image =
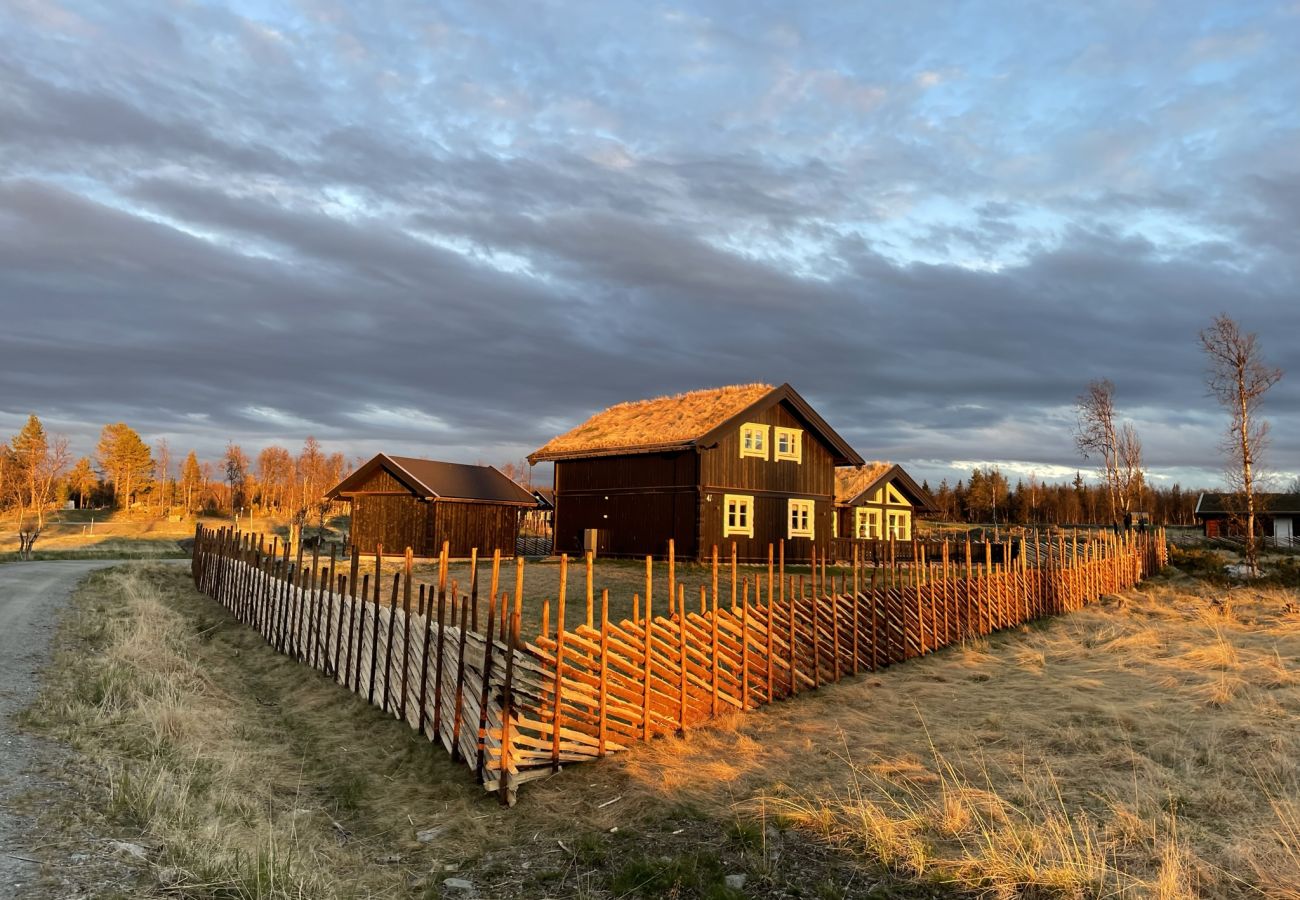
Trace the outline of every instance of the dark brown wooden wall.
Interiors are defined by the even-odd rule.
[[[786,559],[798,561],[810,558],[813,544],[828,546],[832,538],[833,520],[834,463],[830,450],[782,403],[747,420],[771,426],[791,427],[803,430],[803,457],[800,463],[774,459],[775,443],[773,431],[769,430],[769,459],[740,458],[740,425],[718,442],[717,447],[701,451],[701,491],[706,499],[702,506],[701,557],[710,555],[715,542],[721,555],[729,556],[731,541],[736,541],[738,554],[742,559],[764,561],[767,556],[767,544],[786,539]],[[754,538],[722,537],[724,493],[746,494],[755,496]],[[814,499],[815,503],[815,538],[787,538],[788,498]]]
[[[410,493],[391,473],[381,467],[351,498],[351,541],[362,553],[373,553],[377,543],[382,543],[385,555],[403,555],[408,545],[417,557],[437,557],[444,540],[448,541],[452,557],[467,557],[475,547],[485,557],[500,548],[503,556],[513,556],[518,535],[520,511],[519,507],[482,502],[427,501]]]
[[[689,558],[697,553],[695,537],[698,525],[697,480],[697,455],[693,450],[672,453],[628,455],[557,461],[555,472],[556,505],[555,526],[555,552],[582,553],[583,529],[595,528],[609,531],[607,556],[665,555],[669,538],[677,540],[677,552]]]
[[[432,556],[430,522],[433,504],[408,494],[357,494],[351,498],[351,541],[362,553],[373,553],[377,544],[382,544],[386,555],[403,554],[409,545],[417,556]]]
[[[481,556],[491,556],[494,550],[500,550],[503,557],[514,557],[520,514],[519,508],[502,504],[440,501],[434,504],[433,553],[439,552],[443,541],[449,541],[449,553],[454,557],[466,557],[477,547]]]

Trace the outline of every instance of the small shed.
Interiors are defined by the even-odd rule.
[[[467,557],[475,547],[482,556],[499,549],[503,556],[514,556],[521,512],[538,505],[532,494],[493,467],[378,454],[329,491],[325,497],[349,502],[351,517],[351,543],[356,552],[371,553],[381,544],[385,555],[402,555],[409,546],[417,557],[436,557],[445,540],[453,557]]]
[[[1294,546],[1300,530],[1293,526],[1300,517],[1300,493],[1274,493],[1260,492],[1255,494],[1256,518],[1256,534],[1279,546]],[[1228,493],[1204,493],[1199,496],[1194,515],[1198,523],[1202,524],[1206,537],[1239,537],[1245,535],[1246,505],[1244,495]]]

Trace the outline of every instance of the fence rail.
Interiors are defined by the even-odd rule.
[[[475,564],[468,594],[448,597],[446,546],[440,559],[438,585],[415,585],[409,549],[404,568],[384,580],[378,547],[373,581],[354,555],[341,573],[337,557],[304,559],[262,536],[198,526],[192,567],[196,584],[282,651],[313,667],[417,730],[469,765],[482,785],[513,805],[519,785],[572,763],[597,758],[662,734],[679,731],[728,711],[746,710],[1039,617],[1076,610],[1104,594],[1130,587],[1166,563],[1164,533],[1118,535],[1093,532],[1037,542],[1006,564],[994,564],[991,546],[953,556],[947,544],[934,559],[921,546],[907,568],[867,567],[857,554],[850,569],[828,574],[825,558],[813,565],[811,579],[786,575],[783,545],[770,549],[768,564],[740,583],[733,557],[728,597],[720,597],[715,550],[713,584],[692,598],[675,578],[671,547],[667,565],[674,596],[655,598],[654,562],[647,558],[644,607],[637,596],[632,619],[610,620],[607,591],[596,600],[588,567],[585,623],[566,628],[567,560],[561,560],[554,630],[546,604],[539,633],[522,640],[523,558],[514,562],[514,592],[503,591],[499,552],[494,554],[489,588],[482,598]]]

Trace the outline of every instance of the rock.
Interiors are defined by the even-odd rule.
[[[471,891],[474,889],[472,882],[461,878],[448,878],[443,881],[444,886],[452,890]]]
[[[446,824],[425,829],[417,832],[416,837],[420,843],[431,843],[447,830]]]
[[[108,843],[109,847],[115,851],[129,855],[141,860],[147,860],[147,851],[142,845],[124,841],[109,840]]]
[[[736,890],[742,889],[747,879],[746,874],[728,874],[724,879],[727,887]]]

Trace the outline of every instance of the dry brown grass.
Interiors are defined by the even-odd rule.
[[[696,804],[731,803],[788,817],[867,860],[879,860],[901,875],[1007,896],[1295,897],[1300,878],[1300,697],[1300,616],[1284,611],[1295,595],[1241,588],[1225,594],[1176,576],[1068,617],[948,651],[758,711],[728,727],[698,731],[685,740],[657,742],[613,762],[650,790],[667,790]]]
[[[184,896],[419,896],[422,878],[438,883],[452,864],[490,896],[653,896],[674,889],[681,896],[731,896],[704,885],[743,858],[750,860],[748,891],[767,897],[827,878],[812,896],[857,896],[884,879],[898,898],[961,890],[992,897],[1297,897],[1300,873],[1300,615],[1285,611],[1295,595],[1243,587],[1224,592],[1175,575],[1073,615],[957,647],[635,749],[527,787],[515,811],[503,811],[441,753],[317,676],[278,656],[167,572],[147,567],[99,584],[131,598],[119,614],[84,599],[79,621],[101,653],[55,682],[41,710],[48,726],[108,763],[112,821],[132,821],[156,848],[155,866],[174,865],[188,873]],[[796,853],[799,831],[857,865],[848,871],[814,852]],[[431,844],[420,844],[416,830],[446,826]],[[733,829],[755,850],[729,851]]]
[[[834,499],[836,503],[847,502],[856,498],[874,481],[891,468],[891,462],[875,461],[861,466],[836,468],[835,475]]]

